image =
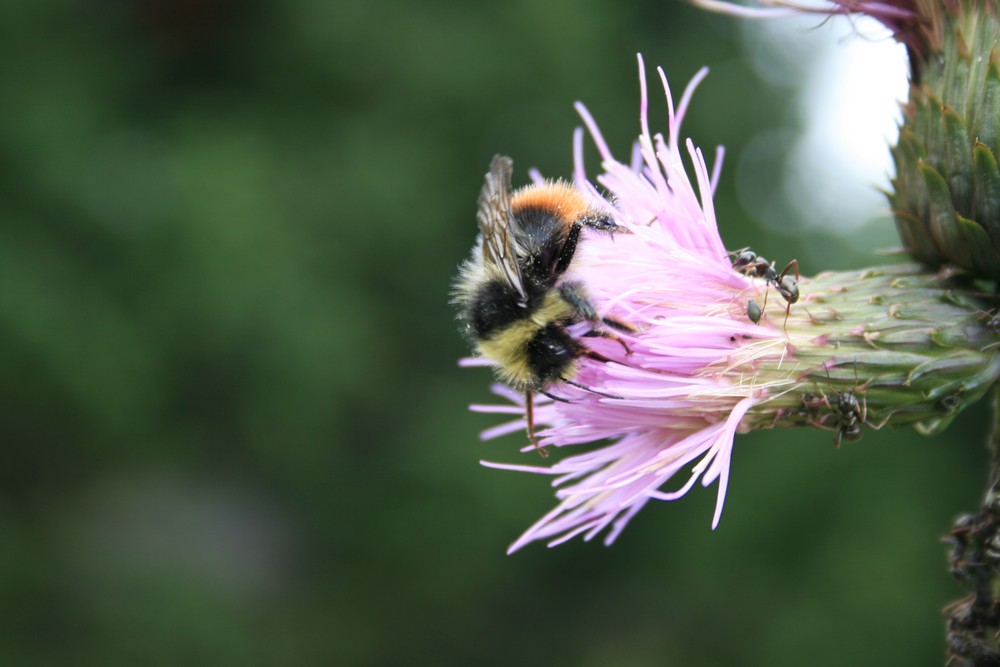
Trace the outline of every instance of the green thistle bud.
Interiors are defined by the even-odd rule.
[[[921,21],[918,28],[905,35],[911,62],[911,86],[897,145],[892,150],[897,172],[890,199],[901,240],[913,258],[934,266],[949,262],[985,279],[1000,279],[1000,113],[1000,54],[997,49],[1000,27],[994,2],[963,0],[927,2],[915,2]]]

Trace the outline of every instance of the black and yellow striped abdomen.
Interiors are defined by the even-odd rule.
[[[579,319],[575,310],[556,290],[548,291],[534,302],[522,303],[515,292],[504,288],[502,283],[490,281],[482,286],[473,299],[470,322],[479,353],[483,356],[496,362],[500,379],[516,389],[543,391],[550,383],[573,374],[575,361],[581,350],[580,344],[571,337],[564,327]]]

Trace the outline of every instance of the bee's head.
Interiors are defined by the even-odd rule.
[[[552,323],[540,328],[528,344],[527,349],[529,364],[535,377],[536,386],[542,387],[560,379],[565,375],[580,353],[580,344],[570,336],[564,327],[558,324]]]

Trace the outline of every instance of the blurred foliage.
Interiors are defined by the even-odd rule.
[[[940,439],[870,431],[861,443],[834,450],[827,433],[764,433],[739,437],[725,517],[717,532],[708,530],[715,490],[645,509],[613,548],[580,543],[504,556],[505,546],[553,502],[545,479],[481,469],[478,459],[516,460],[517,436],[483,445],[476,434],[491,423],[465,409],[470,400],[486,400],[489,374],[455,367],[464,350],[447,299],[450,278],[473,242],[475,197],[491,154],[511,153],[522,183],[529,165],[556,176],[570,174],[574,100],[584,100],[621,156],[637,131],[636,51],[665,68],[677,91],[705,63],[713,70],[696,97],[685,130],[707,151],[722,143],[729,151],[716,205],[729,247],[751,245],[771,258],[801,256],[820,243],[832,269],[851,263],[827,240],[765,235],[736,199],[739,156],[755,135],[796,131],[785,90],[768,89],[744,63],[736,22],[671,2],[510,3],[184,0],[52,1],[4,5],[0,29],[0,406],[4,457],[0,479],[0,665],[401,665],[420,659],[439,665],[938,665],[943,647],[939,608],[959,591],[948,578],[940,538],[957,512],[975,505],[982,480],[984,415],[973,410]]]

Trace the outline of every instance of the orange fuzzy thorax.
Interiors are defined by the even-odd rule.
[[[511,210],[516,213],[520,209],[538,208],[559,213],[560,218],[568,225],[589,213],[592,209],[583,196],[575,187],[564,181],[552,181],[541,184],[531,185],[514,192],[511,198]]]

